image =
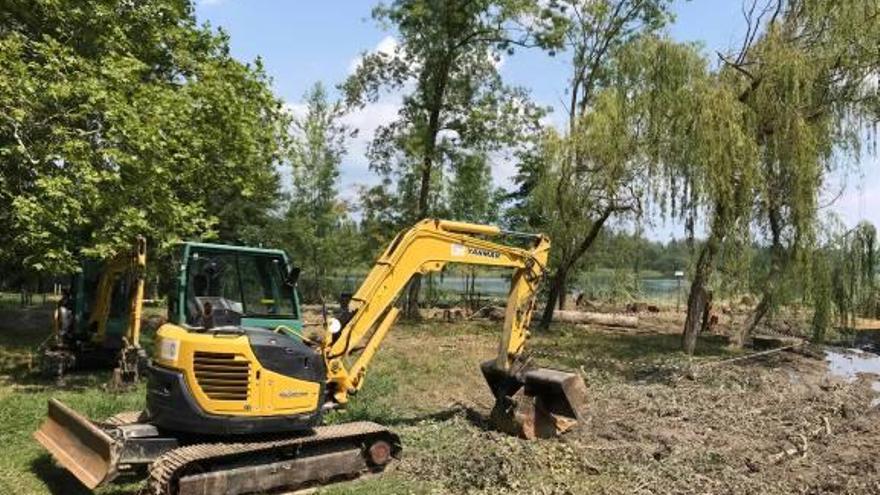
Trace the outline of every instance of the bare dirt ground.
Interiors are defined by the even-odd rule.
[[[429,323],[405,327],[392,336],[380,361],[408,370],[406,379],[385,400],[380,415],[402,434],[406,451],[401,462],[386,474],[386,480],[405,480],[405,491],[447,493],[745,493],[880,493],[880,411],[870,403],[875,397],[868,376],[851,383],[828,376],[824,355],[816,350],[789,352],[732,361],[722,337],[705,336],[693,361],[677,353],[677,315],[648,315],[638,331],[575,327],[562,327],[534,337],[532,344],[540,364],[579,370],[586,378],[590,395],[590,423],[576,433],[555,441],[524,442],[489,430],[484,422],[491,402],[475,366],[495,350],[493,326],[481,323],[463,330],[462,325]],[[338,487],[339,493],[359,492],[358,484]],[[361,486],[385,491],[371,481]],[[384,378],[385,363],[374,372]]]
[[[829,376],[822,351],[785,352],[731,361],[753,353],[727,349],[724,335],[702,335],[693,359],[678,352],[680,315],[670,311],[642,315],[637,330],[568,325],[555,326],[548,332],[535,332],[529,346],[536,364],[582,372],[588,386],[590,419],[581,429],[559,439],[529,442],[492,431],[485,422],[492,400],[479,371],[479,363],[495,354],[501,323],[487,320],[398,324],[368,370],[365,387],[346,411],[328,416],[330,422],[370,419],[389,426],[402,436],[403,457],[382,475],[320,488],[322,494],[470,493],[577,494],[704,494],[791,493],[880,494],[880,410],[870,402],[877,397],[865,375],[851,383]],[[0,459],[0,493],[86,493],[29,437],[45,415],[45,400],[57,396],[88,416],[98,418],[142,406],[144,387],[118,396],[102,392],[105,375],[84,376],[63,388],[28,377],[26,351],[42,339],[44,325],[8,325],[25,320],[7,314],[0,326],[0,438],[8,450]],[[136,494],[143,486],[136,483],[104,489],[101,493]]]

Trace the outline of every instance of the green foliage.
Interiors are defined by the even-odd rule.
[[[359,227],[362,240],[359,251],[360,259],[371,262],[377,258],[386,245],[399,230],[403,223],[399,216],[401,210],[400,199],[390,187],[390,180],[386,178],[380,185],[361,189],[359,201],[361,209],[362,217]]]
[[[843,328],[854,328],[856,316],[876,317],[876,289],[875,280],[877,269],[877,234],[874,226],[866,222],[862,222],[854,229],[846,233],[840,238],[836,247],[836,255],[832,269],[832,294],[840,323]]]
[[[291,198],[284,216],[279,222],[277,235],[294,260],[303,270],[299,286],[307,300],[314,301],[325,295],[329,278],[339,266],[339,260],[347,258],[346,253],[353,249],[352,244],[357,237],[353,224],[348,218],[347,205],[339,199],[337,188],[340,164],[345,152],[345,141],[353,132],[339,121],[344,112],[339,102],[330,102],[323,86],[318,82],[305,95],[305,115],[294,119],[294,136],[289,159],[292,169]]]
[[[149,2],[12,1],[0,14],[0,241],[4,245],[3,256],[36,271],[74,271],[79,254],[104,257],[128,245],[135,234],[148,235],[151,245],[162,248],[184,237],[237,236],[239,229],[273,202],[278,180],[274,165],[280,161],[285,146],[288,120],[279,100],[274,97],[260,62],[245,66],[230,57],[226,34],[196,25],[191,3],[173,0]]]
[[[488,159],[485,154],[459,154],[454,157],[452,165],[453,175],[449,185],[448,216],[453,219],[478,223],[492,223],[497,222],[503,191],[493,189],[491,171]]]
[[[782,283],[791,273],[810,268],[811,257],[807,255],[816,241],[818,198],[827,175],[846,168],[845,164],[859,160],[862,135],[873,130],[867,118],[876,111],[878,98],[873,83],[876,57],[868,47],[880,40],[880,23],[877,19],[877,5],[848,1],[840,2],[791,0],[779,3],[779,9],[764,27],[757,19],[754,28],[764,30],[750,46],[746,46],[735,61],[724,59],[727,80],[739,88],[741,102],[747,109],[744,126],[752,136],[759,151],[757,167],[759,179],[754,185],[756,224],[771,246],[771,257],[768,269],[762,278],[763,307],[774,307],[785,300],[786,284]]]
[[[605,71],[609,85],[591,93],[585,112],[571,122],[571,132],[564,135],[549,129],[527,162],[532,188],[520,205],[535,228],[547,232],[554,241],[551,264],[555,271],[554,286],[557,296],[564,292],[569,272],[578,269],[608,220],[639,217],[655,190],[668,185],[658,179],[660,166],[675,166],[675,161],[658,159],[672,140],[662,138],[658,130],[680,116],[671,112],[685,107],[661,103],[676,101],[691,81],[701,75],[704,65],[694,47],[674,43],[666,39],[644,33],[619,46],[606,62]],[[663,62],[662,70],[653,65],[656,61]]]
[[[811,276],[807,283],[801,285],[814,310],[812,322],[813,340],[822,343],[833,324],[842,329],[854,329],[857,317],[876,318],[878,314],[878,295],[876,281],[878,267],[877,262],[878,249],[876,227],[866,222],[862,222],[853,229],[840,233],[839,226],[832,223],[821,226],[829,239],[811,253]]]
[[[377,130],[369,152],[372,168],[395,183],[393,190],[386,188],[382,193],[398,196],[393,204],[398,210],[394,215],[404,224],[444,211],[447,200],[444,190],[445,174],[468,162],[464,155],[479,155],[518,143],[520,136],[535,129],[543,111],[531,104],[525,90],[504,85],[497,68],[504,54],[511,54],[514,46],[550,41],[553,30],[542,28],[542,35],[529,28],[522,36],[510,26],[536,8],[531,2],[509,0],[449,1],[441,9],[428,0],[397,0],[374,8],[373,19],[396,30],[399,43],[392,53],[365,53],[357,70],[343,85],[349,105],[360,106],[378,99],[385,91],[406,90],[397,120]],[[551,21],[537,23],[541,26],[552,25]]]
[[[832,292],[832,285],[831,270],[826,252],[818,250],[814,255],[811,267],[812,274],[811,294],[814,312],[811,324],[812,340],[817,343],[823,343],[833,321]]]

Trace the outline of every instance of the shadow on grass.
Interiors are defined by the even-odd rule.
[[[0,310],[0,374],[7,375],[15,381],[29,374],[29,370],[35,368],[37,347],[51,334],[51,309],[36,309],[24,308],[13,310]]]
[[[447,421],[457,416],[462,416],[475,427],[486,430],[491,429],[489,418],[474,408],[460,403],[446,409],[421,415],[411,416],[400,416],[391,418],[387,418],[383,424],[390,426],[414,426],[426,422],[440,422]]]
[[[331,413],[325,417],[325,422],[329,424],[342,423],[357,421],[369,421],[391,427],[404,426],[413,426],[426,422],[440,422],[447,421],[457,416],[462,416],[475,427],[486,430],[491,429],[488,417],[473,407],[460,403],[456,403],[452,406],[438,411],[415,415],[400,414],[398,411],[368,403],[361,403],[357,406]]]
[[[574,368],[597,369],[622,375],[628,378],[639,378],[647,370],[669,367],[685,363],[691,358],[681,351],[681,335],[669,333],[651,333],[605,332],[561,325],[552,327],[548,332],[536,332],[531,342],[532,347],[540,357],[545,358],[556,364]],[[736,356],[739,352],[729,349],[727,338],[717,335],[701,335],[698,341],[694,356],[697,360],[709,358],[720,358]]]
[[[51,320],[52,308],[19,308],[12,310],[8,309],[0,310],[0,375],[4,375],[9,382],[37,391],[49,389],[76,391],[107,383],[110,378],[110,370],[116,366],[115,360],[89,358],[59,381],[53,377],[44,375],[40,369],[40,347],[51,335]],[[141,346],[145,349],[152,349],[156,328],[163,320],[152,317],[144,318],[141,336]]]
[[[91,390],[100,389],[110,382],[111,375],[109,371],[77,371],[68,373],[62,380],[58,380],[46,377],[36,371],[29,371],[25,368],[18,374],[9,374],[7,380],[16,386],[17,392],[24,393],[55,392],[81,392]]]
[[[88,495],[93,493],[84,487],[75,477],[66,470],[56,464],[50,455],[44,453],[32,461],[30,466],[33,473],[44,482],[50,493],[54,494],[73,495]]]

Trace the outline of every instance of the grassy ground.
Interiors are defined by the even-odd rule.
[[[404,456],[381,476],[324,488],[328,494],[477,493],[879,493],[880,467],[875,458],[880,438],[880,414],[868,405],[873,395],[866,383],[845,384],[825,378],[823,360],[789,353],[725,364],[713,364],[732,356],[721,337],[705,337],[693,361],[680,354],[674,323],[661,319],[644,324],[642,333],[563,327],[535,336],[530,344],[536,363],[579,371],[585,376],[590,394],[590,422],[579,432],[551,441],[526,442],[494,432],[484,422],[492,401],[479,373],[478,364],[494,355],[500,324],[490,322],[399,324],[375,358],[364,389],[347,411],[329,416],[331,423],[366,418],[389,426],[402,436]],[[82,374],[61,388],[34,378],[27,372],[27,352],[45,336],[47,314],[34,311],[0,316],[0,440],[6,451],[0,458],[0,494],[81,493],[79,485],[30,439],[44,414],[46,399],[56,396],[90,417],[100,418],[142,406],[143,388],[115,396],[101,390],[107,373]],[[136,493],[139,485],[124,485],[101,493]]]

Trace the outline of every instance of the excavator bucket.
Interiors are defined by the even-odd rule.
[[[500,430],[526,439],[547,438],[555,437],[572,429],[586,421],[586,386],[581,376],[575,373],[545,368],[533,368],[514,373],[498,369],[495,365],[495,360],[482,363],[481,369],[489,387],[496,399],[490,418],[493,425]]]
[[[48,405],[48,417],[34,434],[35,439],[52,454],[55,459],[87,487],[93,489],[112,480],[115,476],[119,450],[117,443],[110,435],[56,399],[50,399]]]

